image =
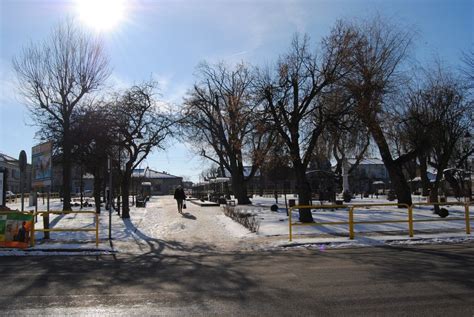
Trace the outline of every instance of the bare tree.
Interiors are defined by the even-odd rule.
[[[154,92],[156,88],[154,83],[145,83],[133,86],[117,96],[110,106],[114,117],[115,125],[114,131],[118,139],[118,151],[117,156],[124,152],[124,157],[118,159],[124,162],[123,171],[121,171],[121,186],[123,207],[122,214],[122,218],[130,218],[129,197],[132,173],[135,168],[141,163],[154,148],[162,148],[164,142],[166,138],[170,133],[174,120],[172,116],[159,109],[159,105],[154,98]]]
[[[317,147],[328,147],[330,152],[325,155],[336,160],[335,176],[342,180],[343,168],[348,175],[352,173],[366,155],[369,149],[370,143],[370,133],[358,116],[355,110],[354,104],[354,100],[348,91],[345,90],[344,87],[340,87],[324,97],[325,102],[338,113],[343,114],[335,121],[328,121],[320,142],[325,145]],[[352,158],[356,160],[349,167],[348,162]]]
[[[323,102],[323,96],[331,91],[336,83],[347,74],[348,68],[345,63],[350,52],[349,48],[353,42],[353,32],[338,23],[329,36],[322,40],[320,55],[311,52],[308,35],[301,38],[295,35],[289,53],[280,58],[273,73],[269,71],[260,72],[259,86],[262,97],[271,115],[275,128],[288,148],[297,183],[297,189],[300,206],[309,204],[311,197],[311,190],[306,175],[306,171],[314,153],[314,148],[328,121],[336,121],[342,115]],[[312,222],[313,218],[309,209],[300,209],[300,221],[305,222]]]
[[[411,204],[411,193],[403,171],[403,164],[416,157],[417,149],[397,156],[390,145],[388,132],[393,123],[390,113],[394,104],[390,102],[389,96],[397,91],[401,84],[402,72],[401,67],[404,60],[407,56],[412,39],[411,32],[401,30],[396,26],[390,25],[379,18],[376,18],[370,21],[357,24],[348,24],[358,35],[357,45],[354,46],[351,57],[352,71],[345,79],[345,86],[351,93],[356,103],[356,110],[360,119],[367,128],[379,150],[382,159],[386,167],[400,203]]]
[[[50,38],[39,44],[31,44],[23,50],[21,54],[13,60],[13,65],[18,77],[19,87],[28,104],[33,120],[40,128],[39,136],[44,139],[53,138],[62,153],[64,210],[70,210],[72,143],[70,132],[71,128],[71,117],[74,110],[80,103],[84,96],[98,90],[110,74],[108,59],[99,40],[90,36],[77,27],[72,21],[68,20],[54,29]]]
[[[463,53],[462,60],[463,64],[464,64],[461,70],[467,83],[468,88],[473,89],[474,87],[474,49],[472,49],[468,52]]]
[[[419,88],[411,90],[407,97],[406,113],[399,127],[401,135],[411,148],[422,149],[418,151],[418,159],[420,167],[420,175],[424,186],[430,190],[430,202],[438,202],[438,192],[444,172],[448,168],[456,149],[462,147],[463,138],[466,132],[472,124],[470,116],[473,111],[473,103],[467,97],[466,87],[451,73],[445,70],[438,64],[436,68],[427,70],[424,81]],[[436,169],[436,177],[432,183],[428,178],[428,166]],[[466,158],[470,152],[465,152]],[[470,150],[472,155],[472,147]]]
[[[268,127],[261,106],[254,97],[252,87],[254,78],[248,67],[243,64],[238,64],[232,69],[222,63],[213,66],[203,63],[198,67],[199,81],[189,93],[184,105],[183,116],[183,129],[187,139],[193,141],[202,156],[208,159],[229,172],[231,176],[232,188],[239,204],[246,204],[250,203],[247,193],[247,182],[255,175],[271,145],[272,137],[271,131]],[[250,170],[246,171],[244,164],[250,164]]]
[[[104,176],[107,169],[107,158],[114,154],[118,142],[116,134],[114,133],[115,123],[109,108],[101,101],[93,101],[84,106],[74,111],[73,118],[74,118],[71,130],[71,135],[73,143],[74,162],[84,168],[84,172],[91,173],[94,177],[94,192],[93,194],[95,202],[96,212],[100,214],[101,194],[101,190],[105,182]]]

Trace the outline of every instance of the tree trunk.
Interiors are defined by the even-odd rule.
[[[239,205],[247,205],[251,203],[251,202],[248,197],[247,188],[246,183],[244,179],[243,173],[237,172],[232,175],[232,188]]]
[[[311,189],[309,183],[306,178],[306,170],[303,165],[299,162],[293,162],[296,176],[297,191],[298,197],[298,205],[306,205],[304,206],[310,205],[311,197]],[[311,209],[299,209],[299,220],[302,222],[314,222],[311,212]]]
[[[399,204],[403,204],[412,205],[412,200],[410,188],[403,173],[402,166],[392,161],[390,162],[384,162],[386,167],[388,171],[393,188],[396,193]]]
[[[71,210],[71,169],[72,165],[71,160],[71,144],[68,137],[65,131],[63,146],[63,158],[62,162],[63,166],[63,211],[67,211]]]
[[[83,195],[84,191],[83,176],[83,169],[81,165],[80,174],[81,172],[80,179],[80,209],[84,208],[83,207],[83,197],[84,199]]]
[[[129,196],[130,185],[131,181],[131,171],[126,170],[123,175],[122,184],[121,183],[122,195],[122,218],[126,219],[130,218]]]
[[[102,165],[103,167],[103,177],[102,188],[101,188],[104,205],[106,206],[107,200],[108,202],[107,191],[107,182],[109,178],[108,175],[108,171],[107,164],[106,162]]]
[[[385,166],[388,170],[389,176],[397,196],[398,202],[400,204],[406,204],[411,205],[412,203],[410,188],[403,173],[403,168],[399,162],[393,160],[391,155],[390,148],[386,140],[381,128],[379,124],[371,120],[366,123],[372,136],[376,143]]]
[[[439,209],[440,209],[439,205],[437,205],[435,204],[439,202],[438,190],[438,186],[435,181],[435,183],[431,186],[430,195],[430,203],[433,203],[434,205],[434,213],[437,214],[439,213]]]
[[[96,171],[94,174],[94,198],[96,213],[100,213],[101,209],[101,190],[102,184],[101,179],[99,175],[101,174],[100,170],[96,170]]]

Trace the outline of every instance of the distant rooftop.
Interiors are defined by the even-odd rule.
[[[243,170],[244,177],[248,177],[249,176],[252,169],[252,166],[245,166],[244,165]],[[231,175],[230,172],[226,169],[225,170],[225,177],[229,177],[230,179]],[[260,177],[260,170],[257,170],[254,176],[258,177],[259,175]]]
[[[377,158],[365,158],[361,160],[359,164],[362,165],[384,165],[383,161],[381,159]],[[356,163],[356,159],[348,159],[348,163],[352,165]]]
[[[10,156],[0,152],[0,161],[9,162],[14,161],[12,162],[16,162],[19,160]]]
[[[148,168],[146,169],[134,169],[132,175],[132,177],[136,178],[141,177],[151,179],[162,179],[164,178],[169,179],[176,178],[180,178],[182,177],[175,176],[168,173],[164,171],[160,172]]]

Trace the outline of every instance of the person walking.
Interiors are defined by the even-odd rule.
[[[186,197],[184,190],[180,184],[175,190],[174,195],[174,199],[176,199],[179,213],[182,214],[183,205],[183,201],[187,198]]]

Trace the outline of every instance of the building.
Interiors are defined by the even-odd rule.
[[[6,183],[6,190],[11,191],[16,194],[21,192],[20,183],[20,173],[19,160],[5,154],[0,153],[0,170],[4,170],[7,176]],[[24,188],[25,192],[29,192],[31,187],[31,164],[27,164],[25,175],[25,183]]]
[[[71,195],[80,195],[81,187],[82,182],[82,186],[83,192],[88,191],[93,191],[94,185],[94,178],[92,174],[82,173],[81,168],[73,164],[71,171]],[[63,189],[63,175],[62,166],[60,162],[53,161],[52,174],[53,175],[51,187],[51,192],[57,192],[62,193]]]
[[[377,158],[367,158],[361,160],[359,164],[352,172],[349,176],[350,190],[355,193],[371,193],[383,191],[390,188],[390,180],[388,172],[382,160]],[[349,159],[348,162],[351,166],[355,163],[356,159]]]
[[[145,169],[135,169],[132,174],[132,182],[131,193],[140,193],[141,185],[143,182],[147,182],[151,183],[151,195],[168,195],[173,194],[176,187],[180,185],[183,185],[183,181],[182,177],[175,176],[165,172],[160,172],[147,168]]]

